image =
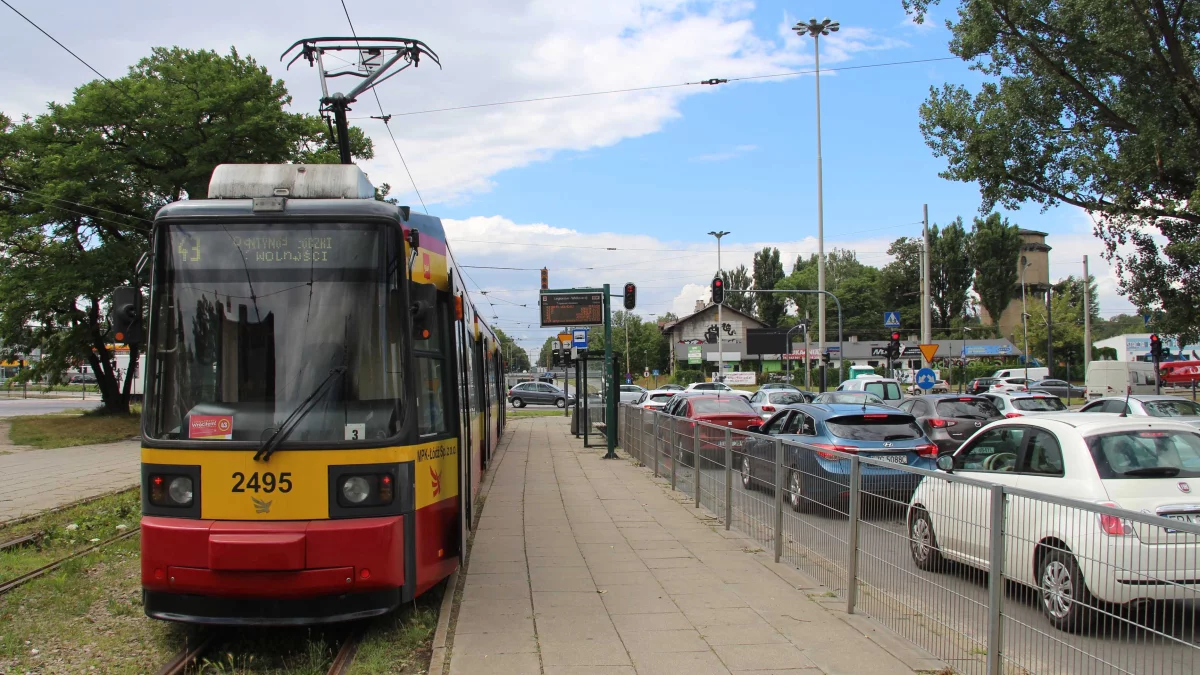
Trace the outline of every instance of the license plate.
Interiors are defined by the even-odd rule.
[[[897,464],[902,464],[907,465],[908,461],[908,458],[906,454],[881,454],[879,455],[870,455],[871,458]]]
[[[1193,524],[1200,524],[1200,514],[1162,514],[1163,517],[1172,520]]]

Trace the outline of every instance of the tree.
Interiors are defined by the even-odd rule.
[[[1157,0],[1116,3],[1105,0],[963,0],[951,28],[950,50],[988,78],[975,95],[959,84],[933,89],[920,111],[922,131],[929,146],[949,162],[943,177],[980,185],[984,212],[999,204],[1012,208],[1029,201],[1045,207],[1066,203],[1089,211],[1117,266],[1121,291],[1138,307],[1162,309],[1166,314],[1159,330],[1192,342],[1200,333],[1200,230],[1200,43],[1200,3],[1177,0]],[[920,21],[928,8],[939,0],[901,0]]]
[[[753,266],[754,288],[758,290],[774,290],[776,286],[784,277],[783,268],[780,259],[780,253],[777,248],[766,247],[754,255]],[[765,324],[772,327],[777,326],[785,313],[786,301],[781,294],[757,294],[754,298],[754,304],[757,309],[757,316]]]
[[[980,299],[980,303],[990,317],[993,325],[998,325],[1001,315],[1014,296],[1019,276],[1018,264],[1022,242],[1017,225],[1011,225],[997,213],[992,213],[985,219],[976,217],[974,221],[969,252],[972,266],[975,270],[974,287]]]
[[[902,325],[912,326],[919,325],[921,313],[921,254],[922,242],[916,238],[902,237],[892,242],[887,251],[894,260],[882,268],[879,278],[879,293],[883,300],[883,311],[900,311]],[[882,329],[882,315],[876,327]]]
[[[552,355],[557,341],[556,335],[547,337],[540,350],[537,365],[542,367],[551,368],[553,363]],[[592,340],[595,339],[595,334],[598,331],[589,331],[589,349],[592,348]]]
[[[506,362],[507,372],[528,372],[531,368],[531,364],[529,360],[528,353],[522,348],[509,336],[502,330],[498,328],[493,329],[500,344],[502,355]]]
[[[722,271],[722,278],[726,291],[724,305],[741,312],[754,316],[755,295],[746,293],[730,293],[729,289],[752,289],[752,279],[745,265],[740,265],[732,270]]]
[[[117,81],[94,81],[77,88],[70,104],[51,103],[45,114],[18,122],[0,114],[0,306],[0,342],[4,358],[40,351],[42,357],[20,376],[57,381],[71,363],[87,362],[95,373],[106,411],[126,414],[138,354],[133,351],[123,383],[118,382],[104,314],[110,292],[116,286],[146,282],[135,275],[136,262],[148,249],[151,218],[163,204],[186,197],[204,198],[212,169],[219,163],[336,162],[337,150],[322,119],[283,110],[292,101],[281,81],[273,80],[264,67],[232,50],[226,57],[213,52],[157,48]],[[357,129],[351,134],[352,150],[360,159],[372,157],[371,142]]]
[[[971,286],[972,269],[968,261],[969,237],[959,216],[954,222],[939,230],[935,223],[929,232],[930,246],[930,292],[934,326],[948,330],[965,315],[969,290]]]
[[[1083,363],[1084,350],[1083,325],[1078,308],[1073,303],[1069,293],[1052,291],[1051,310],[1053,321],[1053,346],[1055,359],[1064,363],[1069,362],[1076,365]],[[1047,339],[1046,306],[1041,302],[1030,305],[1028,322],[1029,338],[1029,348],[1031,355],[1045,362],[1047,358]]]
[[[1083,279],[1071,275],[1052,285],[1052,293],[1063,295],[1074,312],[1074,320],[1082,327],[1084,319],[1084,292]],[[1089,285],[1090,298],[1089,307],[1091,321],[1094,327],[1100,320],[1100,315],[1098,299],[1098,290],[1094,276],[1089,276]]]

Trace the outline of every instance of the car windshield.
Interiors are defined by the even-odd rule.
[[[693,399],[692,404],[695,414],[749,414],[754,416],[755,412],[746,400],[740,396],[712,398],[705,397]]]
[[[910,416],[886,414],[869,414],[842,416],[828,419],[825,423],[831,434],[839,438],[866,441],[910,440],[922,437],[923,432]]]
[[[1181,400],[1163,399],[1165,400],[1146,401],[1142,403],[1145,408],[1148,415],[1158,417],[1200,416],[1200,406],[1190,401]]]
[[[1030,412],[1050,412],[1067,410],[1067,408],[1059,398],[1055,397],[1029,397],[1027,398],[1015,398],[1011,399],[1012,406],[1018,410]]]
[[[327,386],[289,436],[290,441],[328,441],[355,438],[386,438],[397,434],[403,421],[403,334],[395,308],[403,301],[394,279],[389,279],[386,234],[380,226],[365,224],[256,223],[252,225],[209,223],[168,226],[159,231],[152,296],[146,406],[147,433],[153,438],[227,440],[259,443],[339,369],[345,370]],[[443,339],[439,330],[428,342]],[[425,373],[430,380],[443,374]]]
[[[650,395],[649,399],[652,401],[666,401],[672,398],[675,395],[671,393],[656,393]]]
[[[947,399],[939,400],[936,405],[936,412],[940,417],[961,418],[983,420],[1001,418],[1002,414],[993,404],[982,398],[963,398],[959,399]]]
[[[1089,449],[1101,478],[1108,479],[1161,478],[1166,477],[1200,477],[1200,434],[1171,430],[1142,430],[1107,434],[1088,438]]]
[[[817,395],[814,400],[814,403],[832,404],[837,403],[862,404],[884,404],[884,401],[877,395],[865,392],[829,392]]]
[[[804,396],[798,392],[790,391],[786,391],[782,392],[769,394],[769,402],[775,404],[783,404],[804,403]]]
[[[893,382],[869,382],[864,385],[864,390],[883,399],[896,400],[901,398],[899,386]]]

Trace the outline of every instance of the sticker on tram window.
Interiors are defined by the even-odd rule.
[[[365,438],[365,423],[348,423],[344,425],[344,439],[352,441],[361,440]]]
[[[232,440],[232,424],[233,418],[230,414],[225,416],[215,415],[189,415],[188,420],[188,438],[193,439],[220,440]]]
[[[234,482],[230,492],[255,492],[272,493],[277,490],[282,493],[289,493],[293,486],[290,476],[292,472],[282,472],[278,474],[270,472],[253,472],[248,475],[242,472],[234,472],[231,477]]]

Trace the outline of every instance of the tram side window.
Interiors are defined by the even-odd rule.
[[[444,303],[439,301],[436,305],[436,318],[429,339],[415,340],[416,383],[416,413],[419,436],[429,436],[447,433],[447,394],[453,383],[448,381],[448,368],[446,364],[446,345],[449,332],[448,323],[448,313]]]

